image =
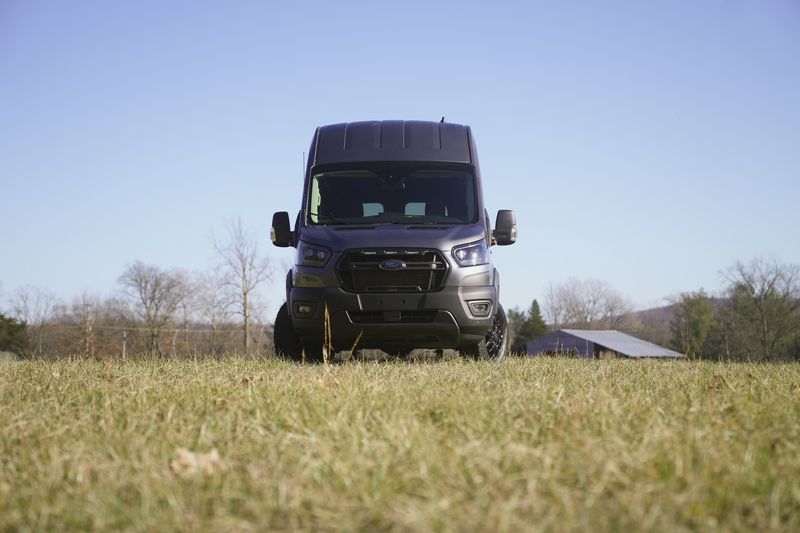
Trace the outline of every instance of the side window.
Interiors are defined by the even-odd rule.
[[[404,210],[405,215],[425,216],[426,212],[426,204],[423,202],[414,202],[410,203],[407,203]]]
[[[362,216],[367,217],[380,215],[384,212],[384,208],[382,204],[378,203],[363,203],[362,206],[363,212]]]
[[[319,187],[318,179],[316,177],[312,180],[311,187],[310,200],[310,204],[309,208],[311,221],[314,223],[318,223],[319,213],[319,209],[321,201],[321,197]]]

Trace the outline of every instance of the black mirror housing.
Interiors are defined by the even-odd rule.
[[[281,247],[288,247],[294,245],[294,238],[290,226],[290,221],[288,212],[277,212],[273,214],[271,233],[271,239],[274,246]]]
[[[517,239],[517,229],[515,215],[513,210],[499,210],[497,214],[495,227],[493,233],[496,244],[502,246],[514,244]]]

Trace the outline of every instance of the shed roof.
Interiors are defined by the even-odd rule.
[[[588,341],[630,357],[684,357],[680,353],[615,330],[592,330],[562,329],[563,332]]]
[[[573,353],[582,357],[591,357],[595,355],[598,349],[607,349],[615,351],[624,356],[635,358],[648,357],[682,357],[682,354],[657,345],[614,330],[590,330],[562,329],[547,334],[526,343],[526,352],[532,355],[542,353]]]

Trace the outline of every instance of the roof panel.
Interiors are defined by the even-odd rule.
[[[468,127],[460,124],[419,121],[368,121],[327,125],[319,128],[316,140],[315,164],[354,162],[365,161],[426,161],[471,163],[469,143]]]

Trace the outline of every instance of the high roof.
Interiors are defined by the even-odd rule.
[[[421,121],[366,121],[335,124],[319,127],[315,139],[313,164],[318,164],[369,161],[427,161],[473,163],[471,148],[470,130],[468,126],[458,124]]]
[[[594,330],[562,329],[526,343],[526,349],[530,354],[550,352],[566,352],[577,351],[580,356],[591,356],[595,350],[589,346],[589,342],[597,347],[606,348],[628,357],[684,357],[680,353],[614,330]]]

